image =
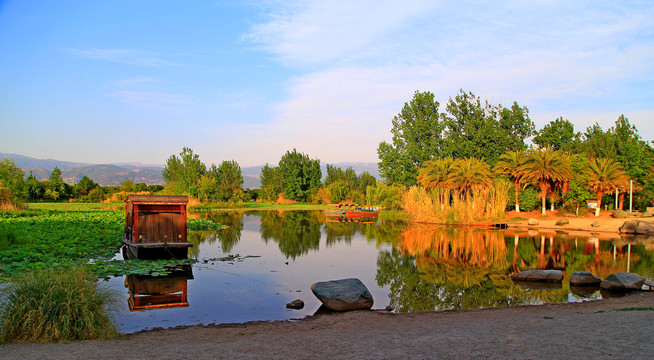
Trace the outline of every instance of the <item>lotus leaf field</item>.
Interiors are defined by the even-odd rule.
[[[164,275],[181,265],[189,263],[193,260],[160,260],[154,261],[132,260],[112,260],[122,245],[121,236],[124,227],[125,215],[120,204],[87,204],[47,203],[30,205],[30,210],[17,212],[0,212],[0,283],[14,275],[41,269],[76,266],[84,264],[100,278],[117,275],[136,274]],[[210,229],[217,230],[225,227],[206,219],[188,219],[188,228],[192,230]]]

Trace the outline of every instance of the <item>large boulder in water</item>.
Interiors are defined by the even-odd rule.
[[[646,221],[638,220],[629,220],[624,223],[619,228],[620,233],[625,234],[651,235],[654,235],[654,223]]]
[[[601,288],[608,291],[619,292],[625,292],[637,290],[641,290],[642,286],[645,281],[645,278],[635,273],[630,273],[622,272],[620,273],[615,273],[610,275],[600,284]]]
[[[516,281],[527,282],[558,282],[562,281],[563,277],[562,271],[558,270],[528,270],[517,273],[511,275],[512,280]]]
[[[337,311],[362,310],[371,308],[374,302],[371,294],[363,283],[358,278],[350,278],[346,279],[336,280],[315,283],[310,287],[315,296],[329,309]]]
[[[574,272],[570,277],[570,282],[571,286],[578,286],[599,285],[602,281],[600,278],[588,272]]]

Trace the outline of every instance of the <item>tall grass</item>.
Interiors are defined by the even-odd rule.
[[[508,192],[510,183],[498,180],[489,187],[476,189],[468,193],[460,194],[449,189],[439,188],[429,191],[420,187],[413,187],[404,193],[403,199],[405,211],[409,213],[415,222],[434,223],[467,224],[479,221],[497,220],[504,216],[508,200]]]
[[[116,297],[112,291],[98,284],[93,276],[83,267],[42,270],[12,278],[11,282],[4,288],[0,290],[0,342],[58,342],[89,339],[104,339],[116,337],[118,333],[108,309],[115,305]]]

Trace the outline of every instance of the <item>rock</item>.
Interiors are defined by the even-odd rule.
[[[612,217],[615,218],[627,218],[627,212],[623,210],[617,209],[619,210],[614,210],[612,213]]]
[[[350,278],[346,279],[336,280],[315,283],[310,287],[315,296],[328,308],[332,310],[339,311],[359,310],[368,309],[372,307],[374,301],[372,295],[361,281],[356,278]]]
[[[301,309],[304,307],[304,303],[302,300],[298,299],[286,304],[286,308],[293,309]]]
[[[619,227],[619,231],[622,235],[622,233],[626,234],[649,235],[654,235],[654,223],[640,220],[629,220],[624,222],[623,225]]]
[[[600,285],[602,289],[609,291],[618,292],[625,292],[629,291],[640,290],[642,286],[645,281],[645,278],[635,273],[630,273],[623,272],[612,274],[602,281]]]
[[[647,212],[643,213],[642,217],[645,218],[649,218],[654,217],[654,213],[650,212]]]
[[[600,227],[601,223],[598,221],[596,221],[592,223],[591,226],[592,227]]]
[[[557,226],[560,226],[569,224],[569,220],[567,219],[559,219],[556,223]]]
[[[574,272],[570,277],[570,284],[573,286],[596,285],[599,285],[602,281],[600,278],[588,272]]]
[[[528,218],[528,225],[538,225],[539,223],[539,221],[538,220],[534,218],[530,218],[529,220]]]
[[[562,271],[558,270],[528,270],[517,273],[511,275],[512,280],[516,281],[527,282],[558,282],[562,281],[563,277]]]

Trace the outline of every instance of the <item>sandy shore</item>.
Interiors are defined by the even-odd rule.
[[[589,215],[582,217],[566,217],[550,212],[545,216],[541,216],[540,211],[515,213],[516,212],[508,212],[505,217],[511,229],[518,230],[527,230],[532,229],[547,233],[548,232],[564,231],[573,236],[597,236],[602,240],[620,237],[619,227],[623,225],[625,221],[632,220],[639,220],[643,221],[654,222],[653,218],[638,218],[620,219],[611,217],[611,212],[602,212],[599,216]],[[538,225],[528,225],[528,218],[533,218],[538,220]],[[563,225],[556,225],[556,222],[561,219],[569,220],[569,224]],[[526,220],[508,221],[516,217],[525,218]],[[600,226],[592,226],[597,222]]]
[[[138,333],[126,336],[123,340],[77,342],[61,344],[16,344],[0,346],[0,358],[7,359],[274,359],[535,359],[569,359],[573,358],[618,359],[652,359],[651,341],[654,337],[654,292],[632,294],[626,297],[575,303],[478,310],[396,314],[379,311],[361,311],[318,316],[298,322],[265,322],[204,327],[199,326]],[[615,311],[626,308],[630,311]]]

